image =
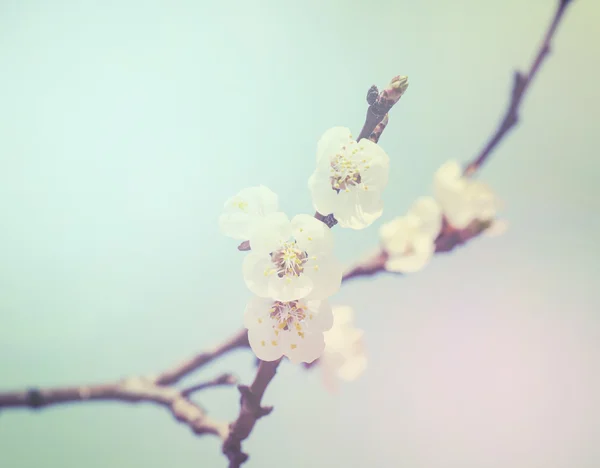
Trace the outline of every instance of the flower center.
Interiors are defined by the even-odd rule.
[[[330,180],[332,188],[338,193],[343,190],[348,193],[352,187],[359,187],[362,183],[362,189],[369,190],[364,179],[364,174],[370,167],[370,157],[365,157],[363,152],[364,146],[352,141],[348,146],[343,145],[340,150],[330,161]]]
[[[281,278],[285,276],[300,276],[304,270],[304,266],[308,259],[308,253],[297,248],[295,240],[292,242],[285,242],[280,249],[271,253],[271,259],[276,268],[277,275]]]
[[[361,175],[357,164],[348,157],[345,152],[346,147],[342,147],[342,151],[333,157],[330,164],[331,168],[331,174],[330,178],[332,189],[339,193],[342,190],[349,191],[350,187],[356,186],[361,183]]]
[[[297,301],[285,302],[275,301],[270,311],[270,318],[277,322],[276,329],[288,331],[295,328],[301,334],[301,323],[305,321],[306,317],[306,309]]]

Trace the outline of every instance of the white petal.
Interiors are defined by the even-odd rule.
[[[273,300],[269,298],[263,298],[254,296],[247,302],[244,314],[244,326],[248,329],[262,324],[266,321],[270,320],[269,313],[273,303]]]
[[[251,228],[258,218],[270,213],[278,211],[278,198],[276,194],[266,187],[261,185],[256,187],[251,187],[244,189],[234,196],[228,199],[224,205],[224,212],[219,218],[219,226],[222,233],[228,236],[236,239],[245,240],[249,239],[249,233]]]
[[[308,184],[315,210],[322,214],[327,215],[334,212],[337,201],[337,193],[332,187],[329,172],[321,171],[315,171],[309,178]]]
[[[421,233],[426,234],[434,238],[439,234],[442,224],[442,212],[440,206],[433,197],[420,197],[413,204],[408,213],[417,217],[421,223],[419,230]]]
[[[410,253],[402,255],[391,255],[386,262],[386,270],[393,272],[411,273],[419,271],[427,265],[432,257],[435,250],[434,239],[427,235],[422,235],[412,241],[412,247],[414,251]]]
[[[412,214],[408,214],[400,217],[382,226],[380,233],[384,250],[390,254],[403,254],[409,246],[415,236],[419,234],[419,229],[421,225],[420,219]]]
[[[473,208],[473,211],[477,219],[483,221],[487,221],[494,218],[497,212],[498,206],[498,201],[495,195],[488,185],[478,181],[474,181],[469,184],[468,191],[468,195]]]
[[[365,169],[363,164],[360,171],[362,180],[368,182],[374,190],[383,190],[387,184],[389,175],[389,171],[390,159],[386,152],[377,144],[367,139],[362,139],[358,144],[358,148],[364,148],[352,157],[353,161],[367,159],[368,169]]]
[[[278,196],[266,186],[261,185],[259,186],[246,188],[239,192],[237,196],[244,200],[246,200],[248,204],[248,208],[251,213],[265,215],[276,212],[278,209]]]
[[[360,355],[348,360],[339,368],[337,373],[340,379],[347,381],[351,381],[355,380],[363,374],[366,369],[367,365],[367,359],[365,355]]]
[[[332,306],[332,312],[334,316],[334,322],[336,326],[343,326],[355,323],[354,322],[354,312],[352,308],[348,306]]]
[[[274,266],[268,253],[262,253],[250,252],[245,257],[242,264],[243,277],[246,284],[250,291],[260,297],[269,297],[269,279],[274,274],[268,275]]]
[[[312,301],[307,301],[307,312],[308,328],[313,332],[322,332],[331,329],[333,322],[333,315],[331,307],[327,300],[319,301],[316,300]]]
[[[347,193],[340,192],[340,203],[336,208],[334,215],[341,227],[358,230],[363,229],[369,226],[380,217],[383,211],[383,203],[380,192],[370,191],[354,191]],[[349,194],[349,198],[344,196]]]
[[[268,279],[268,292],[266,296],[279,301],[288,302],[294,300],[301,299],[309,295],[313,289],[314,285],[311,277],[303,273],[298,276],[285,276],[280,278],[277,274],[270,275]]]
[[[234,212],[232,213],[223,213],[219,218],[218,222],[221,233],[229,237],[240,240],[247,240],[249,235],[250,227],[254,220],[254,216],[241,212]]]
[[[253,252],[262,253],[269,253],[278,249],[282,243],[288,241],[292,233],[291,225],[288,217],[283,212],[279,212],[266,215],[261,222],[254,226],[249,235],[250,246]]]
[[[314,333],[305,333],[301,336],[299,332],[289,332],[281,335],[282,347],[284,353],[292,362],[297,363],[303,362],[310,363],[319,358],[322,354],[325,346],[324,341],[323,334],[318,332]]]
[[[473,206],[463,197],[452,197],[448,196],[442,205],[444,214],[450,225],[458,229],[465,229],[472,221],[476,219],[476,214],[473,210]]]
[[[248,333],[249,344],[256,356],[263,361],[273,361],[279,359],[283,354],[283,348],[280,337],[276,336],[273,327],[269,325],[263,325],[265,326],[260,326],[249,328]]]
[[[309,257],[302,276],[307,276],[311,278],[312,286],[310,293],[307,297],[311,300],[320,300],[325,299],[336,293],[340,289],[343,271],[343,267],[339,261],[331,255],[323,255],[317,254],[315,259]]]
[[[462,171],[459,163],[455,160],[450,160],[445,163],[438,169],[434,175],[434,188],[440,188],[445,189],[453,187],[457,189],[464,185],[464,181],[462,177]]]
[[[292,230],[292,234],[296,241],[298,248],[309,253],[317,252],[328,253],[333,250],[333,235],[329,227],[312,216],[302,214],[294,217],[291,222]]]
[[[345,127],[333,127],[326,131],[321,137],[317,145],[317,162],[319,162],[323,159],[329,159],[335,155],[340,150],[342,146],[349,144],[352,141],[350,129]]]

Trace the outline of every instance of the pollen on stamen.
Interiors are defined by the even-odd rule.
[[[278,341],[274,340],[272,342],[271,340],[271,344],[274,346],[277,346],[277,342]]]
[[[308,236],[307,239],[310,241],[314,240],[311,238],[313,237]]]
[[[315,271],[318,271],[319,269],[319,265],[314,265],[314,267],[313,267]]]
[[[296,349],[297,347],[297,345],[295,344],[290,344],[290,348],[292,349]]]
[[[262,347],[263,346],[267,345],[266,344],[266,343],[263,339],[261,342]]]

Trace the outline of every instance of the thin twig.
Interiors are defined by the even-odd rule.
[[[465,169],[465,175],[470,176],[480,168],[486,161],[489,156],[503,138],[518,122],[519,116],[518,112],[523,98],[531,83],[544,60],[550,52],[550,45],[557,28],[567,7],[573,1],[569,0],[560,0],[557,9],[547,30],[542,43],[526,75],[517,70],[514,74],[514,81],[509,104],[505,114],[496,130],[479,154]]]
[[[237,384],[237,378],[231,374],[223,374],[210,381],[204,382],[184,389],[181,393],[184,397],[188,397],[192,394],[199,391],[203,390],[207,388],[223,386],[229,386]]]
[[[248,347],[248,340],[246,330],[240,330],[227,340],[211,350],[200,353],[178,364],[172,368],[167,370],[158,376],[155,381],[157,385],[167,385],[175,383],[201,367],[214,360],[235,349]]]

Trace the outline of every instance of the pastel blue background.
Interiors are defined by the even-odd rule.
[[[466,161],[480,149],[505,108],[514,68],[528,66],[556,5],[554,0],[517,1],[348,1],[334,0],[225,2],[169,1],[0,1],[0,389],[100,382],[136,373],[154,373],[226,337],[240,326],[246,292],[235,242],[219,234],[216,221],[225,199],[246,186],[264,184],[278,193],[287,214],[312,213],[307,184],[318,138],[326,129],[340,124],[359,132],[366,111],[365,94],[371,83],[384,87],[397,73],[409,75],[410,87],[394,111],[380,143],[392,157],[391,182],[385,196],[385,216],[370,229],[356,232],[336,228],[337,253],[347,263],[376,246],[380,224],[402,213],[418,195],[430,193],[432,173],[450,157]],[[261,421],[244,446],[251,455],[247,468],[354,466],[460,468],[594,468],[600,465],[600,309],[597,294],[600,231],[598,54],[600,9],[598,2],[575,0],[559,31],[551,54],[523,104],[521,124],[500,146],[480,175],[505,201],[509,231],[501,238],[481,238],[451,254],[437,257],[424,271],[407,278],[383,276],[349,282],[331,301],[353,306],[366,336],[371,366],[362,378],[331,397],[322,387],[318,368],[310,373],[286,363],[264,397],[275,413]],[[38,414],[15,410],[0,413],[0,468],[226,467],[216,438],[198,438],[159,407],[102,403],[48,409]],[[232,388],[201,393],[198,400],[215,417],[232,419],[238,410],[238,393]],[[203,370],[192,383],[232,369],[246,383],[253,376],[253,356],[241,351]]]

